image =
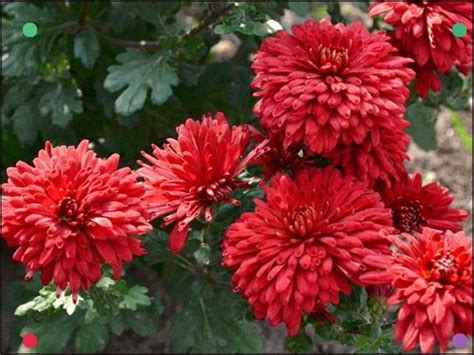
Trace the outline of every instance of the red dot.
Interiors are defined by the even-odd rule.
[[[23,336],[23,340],[22,341],[24,346],[29,349],[37,347],[38,339],[35,333],[28,333]]]

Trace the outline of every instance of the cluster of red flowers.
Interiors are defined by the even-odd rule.
[[[430,89],[439,93],[442,87],[439,75],[449,73],[454,65],[462,73],[467,75],[472,67],[472,27],[473,17],[471,1],[437,1],[421,0],[419,1],[400,1],[396,2],[384,1],[373,3],[369,10],[369,15],[373,16],[385,14],[384,20],[395,28],[393,39],[395,44],[401,51],[415,60],[415,66],[417,75],[415,88],[423,97],[427,96]],[[459,37],[454,36],[452,29],[455,24],[463,24],[466,28],[466,35]]]
[[[252,66],[256,74],[252,85],[259,100],[253,109],[260,119],[264,134],[247,125],[231,127],[223,114],[204,115],[201,120],[189,119],[177,128],[177,139],[168,139],[162,148],[152,145],[152,154],[141,152],[146,160],[137,171],[118,167],[118,154],[106,159],[98,159],[84,140],[78,147],[52,147],[49,141],[31,166],[23,162],[7,170],[8,182],[2,185],[2,235],[10,246],[17,247],[13,258],[26,264],[28,278],[41,269],[43,285],[53,281],[61,291],[69,286],[74,295],[99,280],[102,263],[111,264],[115,278],[120,277],[122,262],[144,253],[136,237],[151,231],[150,220],[161,219],[163,228],[173,224],[169,238],[169,249],[176,254],[183,250],[192,222],[201,217],[208,223],[212,222],[214,206],[218,203],[240,204],[230,195],[235,189],[251,187],[240,174],[251,162],[263,167],[262,187],[266,197],[255,200],[255,210],[244,213],[226,230],[222,244],[224,266],[233,270],[232,283],[253,308],[256,319],[266,318],[272,326],[284,322],[290,336],[299,332],[303,314],[323,313],[326,306],[339,303],[340,292],[350,294],[352,282],[361,285],[390,285],[394,291],[389,303],[402,303],[394,336],[409,350],[420,344],[423,352],[431,351],[436,341],[444,351],[454,331],[472,335],[472,255],[469,238],[462,233],[460,224],[467,216],[466,212],[450,207],[454,197],[437,183],[423,185],[420,173],[410,176],[405,169],[409,137],[404,130],[407,126],[404,116],[410,81],[415,79],[414,60],[402,55],[383,32],[370,33],[359,23],[333,25],[328,19],[294,26],[291,34],[282,30],[264,41]],[[408,26],[409,30],[396,30],[396,38],[413,51],[417,68],[436,66],[441,73],[454,64],[466,69],[466,54],[459,53],[471,45],[463,40],[455,40],[444,28],[454,20],[448,13],[464,13],[465,6],[452,5],[453,12],[425,1],[407,4],[387,3],[373,5],[371,15],[391,11],[386,20],[394,25]],[[446,50],[444,54],[429,54],[418,46],[425,40]],[[417,41],[406,39],[413,32]]]

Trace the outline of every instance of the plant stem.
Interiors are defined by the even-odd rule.
[[[160,49],[161,45],[160,41],[150,41],[140,40],[142,41],[130,40],[122,39],[108,36],[102,33],[98,32],[99,37],[109,44],[115,45],[127,48],[139,48],[156,49]]]
[[[455,111],[451,109],[449,109],[449,110],[454,128],[464,145],[469,152],[473,152],[472,141],[472,137],[466,129],[463,124],[458,113]]]
[[[109,36],[104,34],[107,30],[102,29],[101,31],[98,31],[99,37],[109,44],[129,48],[161,49],[161,45],[160,41],[149,41],[141,40],[141,41],[121,39],[119,38]],[[190,30],[185,36],[193,36],[199,33],[205,29],[212,24],[216,22],[223,16],[229,12],[234,7],[234,3],[231,3],[219,11],[213,12],[207,17],[197,26]]]
[[[83,2],[81,5],[80,9],[79,18],[78,22],[81,27],[84,27],[86,23],[87,11],[89,4],[88,2]]]
[[[216,22],[223,16],[229,12],[233,7],[234,9],[234,3],[230,3],[220,11],[213,12],[197,26],[191,30],[187,35],[192,36],[200,32],[210,25]]]

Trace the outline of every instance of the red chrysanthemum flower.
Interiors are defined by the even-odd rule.
[[[415,172],[412,177],[405,173],[399,180],[390,187],[382,186],[378,189],[386,206],[392,210],[393,220],[393,224],[398,232],[420,232],[423,227],[427,227],[443,231],[450,230],[454,232],[462,230],[460,223],[467,218],[467,212],[463,210],[449,208],[454,198],[450,193],[448,189],[443,187],[438,182],[432,182],[424,186],[421,173]]]
[[[88,141],[84,140],[77,146],[63,146],[53,147],[50,142],[46,142],[44,150],[41,150],[31,166],[21,161],[13,168],[7,168],[8,182],[2,185],[2,235],[10,246],[18,247],[13,256],[14,260],[26,264],[27,273],[25,279],[30,279],[35,272],[41,270],[41,280],[44,285],[49,284],[52,279],[60,292],[69,286],[75,298],[80,289],[86,290],[100,279],[102,262],[112,266],[114,278],[120,278],[123,261],[131,261],[133,255],[140,255],[144,253],[139,240],[133,237],[149,232],[152,228],[147,221],[146,204],[141,200],[146,189],[136,181],[137,176],[128,168],[118,169],[119,155],[114,154],[107,159],[99,159],[94,152],[88,149]]]
[[[257,75],[252,82],[255,93],[260,99],[254,108],[255,113],[260,117],[262,126],[271,132],[283,131],[285,148],[296,143],[304,143],[308,148],[310,153],[328,153],[339,143],[348,144],[352,142],[361,143],[370,131],[376,133],[381,127],[392,128],[396,118],[401,118],[405,111],[404,105],[409,95],[408,85],[415,73],[406,66],[413,60],[397,56],[395,47],[389,43],[389,37],[382,32],[369,33],[361,23],[356,22],[346,26],[342,24],[333,25],[326,19],[318,22],[309,20],[302,24],[293,26],[291,34],[285,31],[280,31],[274,36],[265,39],[256,55],[252,68]]]
[[[440,92],[441,82],[437,74],[444,74],[449,72],[454,65],[466,76],[472,66],[472,1],[423,1],[416,1],[380,2],[370,5],[369,15],[374,16],[386,13],[384,20],[395,28],[394,36],[397,44],[403,52],[407,52],[415,59],[418,73],[416,89],[422,96],[427,96],[429,89]],[[458,38],[452,33],[452,28],[457,22],[465,25],[467,29],[467,35]]]
[[[290,336],[296,335],[300,327],[302,312],[310,313],[323,309],[330,303],[338,304],[340,291],[347,294],[351,292],[350,281],[357,281],[357,274],[367,270],[361,259],[367,254],[390,253],[389,243],[381,234],[392,232],[390,211],[384,207],[379,195],[351,177],[344,177],[335,169],[328,167],[323,169],[305,169],[297,173],[294,180],[285,175],[279,174],[274,177],[270,187],[265,187],[266,201],[255,199],[256,211],[245,213],[227,229],[223,243],[223,265],[236,271],[231,279],[236,288],[251,303],[256,319],[267,318],[272,326],[284,321]]]
[[[179,253],[182,249],[187,238],[190,223],[203,213],[208,223],[212,220],[211,208],[215,202],[222,201],[235,204],[240,202],[228,196],[234,189],[246,185],[236,177],[244,170],[248,163],[266,151],[267,140],[261,143],[245,157],[243,156],[249,144],[251,134],[248,126],[238,126],[230,127],[223,113],[217,113],[215,120],[209,115],[203,116],[202,121],[188,120],[177,128],[178,135],[177,139],[169,139],[162,149],[152,144],[153,156],[142,151],[142,155],[150,162],[150,166],[140,161],[142,167],[137,171],[144,179],[148,190],[147,199],[152,218],[164,217],[163,227],[175,223],[169,237],[169,246],[172,252]]]
[[[471,241],[463,232],[453,233],[449,231],[445,232],[424,228],[421,234],[414,236],[404,233],[405,241],[399,235],[391,238],[398,249],[393,258],[372,256],[366,257],[364,261],[384,269],[380,271],[373,271],[361,276],[362,280],[368,283],[379,284],[391,284],[396,290],[394,295],[387,300],[389,304],[401,304],[394,335],[395,339],[403,343],[403,351],[410,351],[420,344],[422,352],[431,352],[435,343],[439,343],[441,351],[445,351],[453,334],[458,333],[472,335],[472,258]]]
[[[332,164],[341,168],[344,174],[349,174],[355,176],[358,180],[366,182],[372,188],[379,180],[388,186],[391,186],[393,182],[398,180],[400,175],[406,172],[404,164],[404,160],[409,160],[407,149],[410,140],[410,136],[404,132],[404,128],[410,124],[406,121],[398,119],[396,128],[390,129],[382,129],[379,131],[374,131],[371,135],[367,136],[361,144],[357,144],[353,143],[348,145],[340,144],[326,156],[332,159]]]

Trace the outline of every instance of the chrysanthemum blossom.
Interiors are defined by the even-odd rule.
[[[390,188],[383,186],[378,189],[386,206],[392,210],[393,220],[393,224],[398,232],[420,232],[423,227],[427,227],[443,231],[450,230],[454,232],[459,232],[463,227],[459,224],[468,217],[465,210],[450,208],[454,198],[449,192],[448,188],[442,187],[438,182],[432,182],[423,186],[423,180],[422,176],[419,172],[415,172],[411,177],[406,173],[400,177],[399,181],[395,182]]]
[[[347,144],[354,142],[360,144],[371,131],[375,135],[382,127],[393,128],[395,119],[402,117],[405,111],[404,105],[409,95],[408,84],[415,74],[407,66],[413,60],[397,55],[396,49],[389,41],[389,37],[382,32],[369,33],[359,21],[346,26],[342,24],[333,25],[329,20],[325,19],[318,22],[309,20],[302,24],[293,26],[291,34],[285,31],[280,31],[265,40],[256,54],[252,68],[256,74],[252,84],[256,96],[260,98],[254,108],[255,113],[260,117],[262,126],[271,132],[284,132],[284,148],[296,143],[303,143],[308,147],[309,153],[327,153],[340,143]]]
[[[447,74],[455,65],[462,73],[467,75],[472,66],[472,1],[399,1],[395,2],[387,1],[372,4],[369,10],[369,15],[374,16],[385,14],[384,20],[395,28],[394,36],[396,45],[403,51],[415,59],[417,76],[416,90],[423,96],[427,95],[430,89],[437,91],[441,91],[441,83],[438,74]],[[459,23],[466,25],[467,32],[465,36],[456,37],[453,32],[453,26]]]
[[[382,234],[392,232],[390,211],[384,207],[379,195],[349,176],[344,177],[335,169],[329,167],[322,169],[304,169],[297,173],[294,180],[286,175],[278,174],[272,179],[271,186],[265,187],[266,201],[255,199],[256,211],[245,213],[227,229],[222,246],[223,250],[223,265],[234,270],[232,281],[235,287],[252,306],[257,319],[266,318],[272,326],[284,322],[290,336],[298,334],[303,313],[311,313],[323,309],[330,303],[338,304],[340,291],[348,295],[351,291],[350,281],[358,282],[357,274],[368,271],[361,258],[369,254],[390,254],[389,244]]]
[[[371,188],[378,182],[383,182],[386,186],[390,186],[399,179],[400,175],[406,173],[406,169],[403,162],[410,159],[406,151],[411,137],[403,129],[409,125],[408,121],[401,120],[397,120],[397,127],[390,129],[382,129],[374,132],[366,137],[361,144],[357,144],[353,143],[348,145],[340,144],[326,156],[332,159],[333,165],[341,168],[344,174],[349,174],[354,176],[361,181],[366,182]]]
[[[446,350],[453,335],[458,333],[472,336],[472,252],[470,239],[462,232],[453,233],[424,228],[421,233],[414,236],[407,234],[391,237],[398,250],[392,258],[368,256],[364,260],[382,269],[378,271],[372,271],[360,277],[364,282],[375,284],[391,284],[395,289],[395,294],[387,300],[389,304],[400,304],[400,308],[394,334],[395,339],[403,344],[403,351],[411,351],[419,344],[422,352],[431,352],[438,343],[442,352]]]
[[[41,271],[41,281],[45,285],[53,281],[59,292],[69,287],[76,300],[80,289],[86,290],[101,278],[101,264],[106,263],[112,267],[114,278],[121,277],[122,261],[132,261],[133,255],[142,255],[144,251],[141,246],[142,242],[134,237],[150,232],[152,228],[147,219],[146,205],[142,200],[145,190],[143,186],[136,181],[137,176],[128,168],[118,169],[119,155],[115,154],[106,159],[98,158],[94,152],[88,149],[88,141],[84,140],[77,146],[63,146],[53,147],[50,142],[46,142],[45,147],[33,161],[33,166],[21,161],[7,170],[8,181],[2,185],[2,235],[9,245],[17,248],[13,256],[13,260],[25,263],[27,271],[25,279],[30,279],[36,271]]]
[[[190,223],[203,214],[207,222],[212,221],[212,206],[217,202],[225,202],[235,204],[240,202],[229,196],[232,191],[247,184],[238,179],[238,175],[242,172],[251,161],[267,151],[266,145],[267,141],[262,142],[245,157],[245,152],[249,145],[251,134],[248,126],[236,126],[230,127],[223,113],[217,113],[215,119],[208,115],[204,115],[201,121],[189,119],[177,128],[178,139],[168,139],[162,149],[152,144],[153,156],[143,151],[142,155],[148,160],[149,164],[139,161],[142,167],[137,171],[143,178],[148,191],[146,199],[149,203],[149,209],[153,219],[164,216],[162,226],[166,226],[174,223],[169,239],[170,250],[175,253],[179,253],[182,249],[187,238]]]

